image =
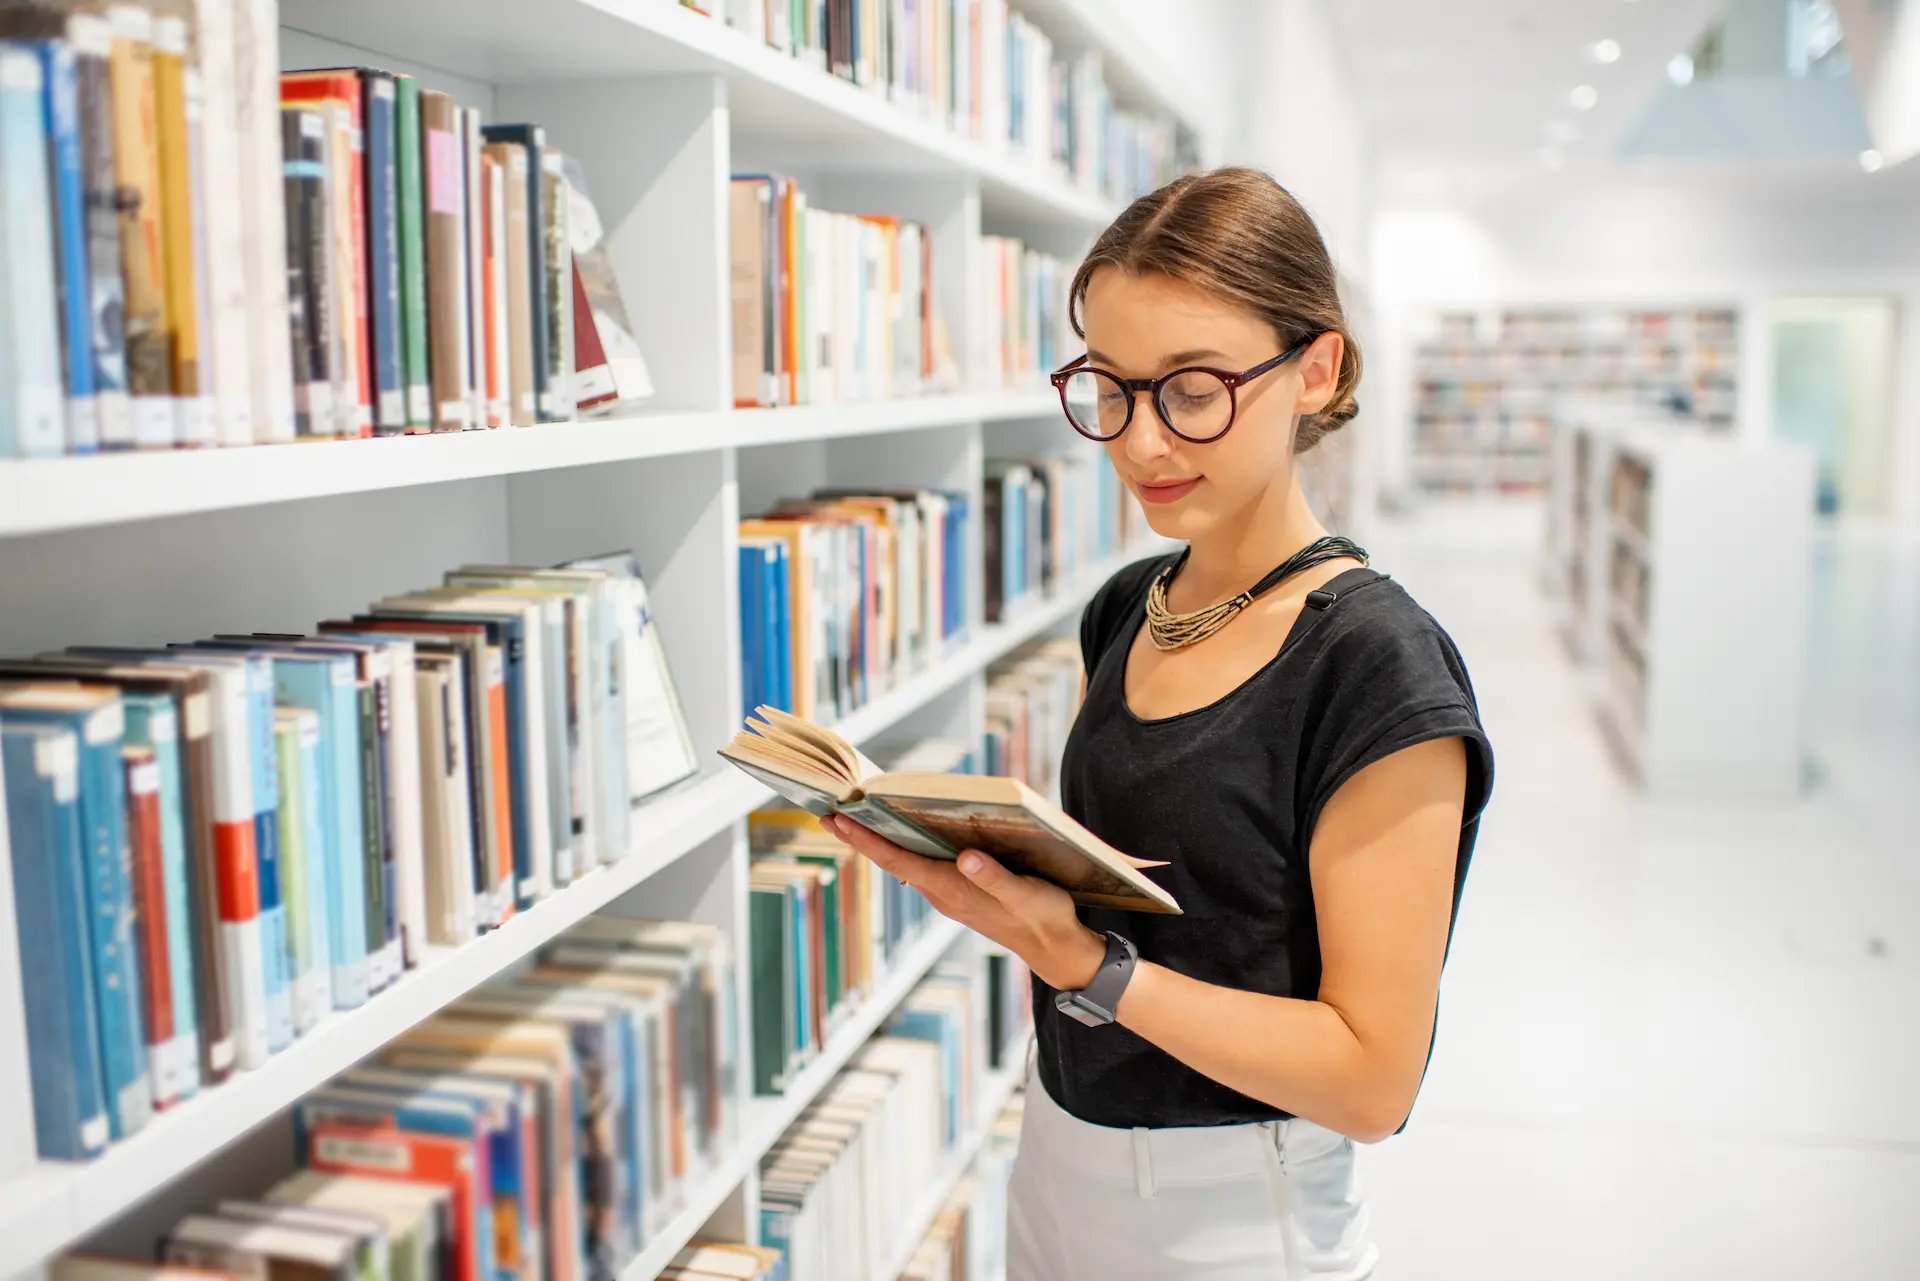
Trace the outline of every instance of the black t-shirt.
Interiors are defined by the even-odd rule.
[[[1492,759],[1462,657],[1447,634],[1395,581],[1352,569],[1328,584],[1336,599],[1324,611],[1306,607],[1276,656],[1230,694],[1203,708],[1150,722],[1137,717],[1124,701],[1126,658],[1143,620],[1146,587],[1171,557],[1158,557],[1122,569],[1094,597],[1082,619],[1081,642],[1088,679],[1087,696],[1065,747],[1061,775],[1063,808],[1124,854],[1171,864],[1147,873],[1179,900],[1184,914],[1168,916],[1091,908],[1078,909],[1088,927],[1129,937],[1144,958],[1200,981],[1302,1000],[1317,997],[1322,965],[1307,857],[1316,820],[1329,797],[1359,770],[1401,749],[1430,740],[1459,737],[1468,743],[1468,773],[1453,900],[1455,914],[1492,775]],[[1040,1078],[1058,1104],[1089,1123],[1120,1127],[1204,1126],[1280,1119],[1288,1115],[1203,1076],[1119,1025],[1089,1029],[1053,1009],[1054,989],[1034,979]]]

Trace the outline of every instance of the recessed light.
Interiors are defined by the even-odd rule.
[[[1591,85],[1583,84],[1573,89],[1570,95],[1570,103],[1576,110],[1587,111],[1593,109],[1596,105],[1599,97],[1597,89]]]
[[[1694,80],[1695,69],[1692,57],[1684,53],[1671,58],[1667,66],[1668,77],[1675,86],[1686,86]]]
[[[1590,55],[1595,62],[1602,64],[1611,64],[1619,61],[1622,51],[1619,42],[1610,38],[1598,41],[1590,48]]]
[[[1859,153],[1858,159],[1862,169],[1869,174],[1878,172],[1883,168],[1884,162],[1881,153],[1874,149],[1867,149]]]

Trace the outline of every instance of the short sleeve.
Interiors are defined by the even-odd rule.
[[[1476,699],[1461,654],[1444,630],[1395,586],[1380,593],[1357,618],[1350,619],[1319,656],[1306,697],[1299,793],[1303,840],[1309,843],[1321,811],[1340,787],[1365,768],[1401,750],[1430,741],[1459,737],[1465,744],[1468,764],[1462,823],[1475,824],[1490,797],[1493,773],[1492,747],[1480,720]]]

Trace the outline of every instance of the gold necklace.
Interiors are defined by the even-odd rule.
[[[1302,548],[1253,587],[1217,604],[1189,613],[1176,613],[1167,606],[1167,586],[1192,554],[1189,548],[1155,577],[1148,589],[1145,605],[1151,642],[1161,651],[1171,651],[1197,644],[1221,630],[1256,599],[1288,578],[1317,565],[1338,559],[1354,559],[1365,565],[1371,561],[1366,551],[1348,538],[1327,535]]]

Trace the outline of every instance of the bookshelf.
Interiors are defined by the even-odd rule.
[[[1793,446],[1744,443],[1656,422],[1583,430],[1586,506],[1573,569],[1569,638],[1592,664],[1595,709],[1618,755],[1647,791],[1662,794],[1791,795],[1802,785],[1808,589],[1812,563],[1813,467],[1809,453]]]
[[[1738,404],[1739,311],[1731,306],[1705,304],[1682,307],[1546,307],[1437,311],[1424,316],[1414,358],[1414,478],[1423,492],[1434,495],[1539,495],[1549,487],[1555,425],[1567,419],[1570,402],[1648,417],[1661,412],[1709,431],[1732,431]]]
[[[780,482],[937,485],[980,499],[982,464],[997,449],[1079,449],[1042,378],[989,385],[981,237],[1002,234],[1070,260],[1120,207],[1111,197],[771,49],[715,19],[663,0],[281,0],[283,66],[369,64],[411,73],[498,121],[532,119],[582,164],[606,224],[610,255],[655,381],[655,398],[618,418],[434,436],[0,462],[0,653],[25,653],[93,638],[147,644],[241,626],[296,628],[473,560],[538,563],[632,547],[644,566],[698,756],[707,763],[735,726],[740,698],[737,519]],[[203,1185],[247,1190],[251,1143],[305,1093],[596,913],[668,915],[744,928],[745,816],[766,794],[719,764],[637,809],[630,856],[566,887],[492,932],[444,949],[359,1008],[335,1013],[260,1068],[203,1091],[86,1164],[35,1159],[23,1062],[0,1061],[0,1276],[29,1272],[58,1251],[94,1241],[126,1252],[152,1240],[144,1216],[190,1204]],[[751,167],[793,173],[825,207],[913,217],[928,226],[962,389],[949,394],[778,409],[733,409],[730,389],[728,178]],[[694,1235],[750,1223],[760,1156],[963,932],[936,917],[784,1094],[746,1101],[741,1138],[688,1193],[677,1215],[621,1273],[622,1281],[647,1281]],[[835,726],[857,745],[899,732],[978,737],[987,667],[1026,641],[1070,624],[1094,588],[1150,544],[1103,563],[989,626],[975,580],[965,638],[931,669],[902,681]],[[1192,99],[1090,0],[1014,0],[1066,53],[1098,52],[1120,105],[1170,118],[1207,154]],[[1012,1068],[987,1080],[975,1125],[921,1201],[902,1249],[911,1249],[1019,1080]],[[0,908],[0,1042],[16,1042],[20,989],[10,904]],[[0,887],[11,881],[0,842]]]

